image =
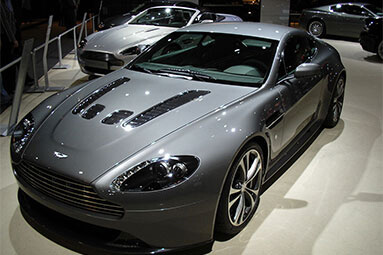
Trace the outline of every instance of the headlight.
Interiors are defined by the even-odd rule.
[[[18,124],[13,132],[11,140],[11,144],[12,152],[17,153],[15,154],[20,154],[23,149],[24,149],[34,130],[34,126],[35,124],[34,119],[31,113],[30,113],[23,118]]]
[[[138,192],[159,190],[172,187],[186,181],[195,171],[199,165],[199,161],[196,157],[190,156],[175,156],[173,157],[166,157],[153,159],[142,163],[130,169],[115,179],[114,180],[111,185],[113,189],[123,192]]]
[[[131,47],[120,52],[120,54],[125,56],[132,55],[138,55],[144,51],[148,48],[149,48],[150,45],[139,45],[137,46]]]
[[[86,43],[87,45],[87,40],[86,39],[82,39],[79,44],[78,47],[80,49],[84,47],[85,47]]]

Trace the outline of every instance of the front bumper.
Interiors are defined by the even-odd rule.
[[[215,209],[215,205],[214,201],[207,200],[188,205],[181,205],[177,207],[152,210],[125,210],[123,217],[109,217],[71,206],[53,198],[36,190],[22,178],[16,174],[15,176],[22,191],[24,198],[20,199],[20,205],[33,219],[34,224],[38,224],[50,229],[50,232],[54,232],[60,230],[58,234],[62,240],[72,240],[71,234],[66,234],[79,225],[86,224],[92,227],[86,229],[103,228],[128,236],[128,243],[132,240],[138,240],[149,253],[167,250],[177,250],[208,243],[213,239],[213,232]],[[46,208],[47,214],[58,215],[63,217],[81,222],[81,224],[73,223],[69,223],[57,226],[45,222],[46,216],[40,217],[41,207]],[[141,250],[142,246],[131,248],[128,253],[141,254]],[[100,241],[95,241],[100,244],[101,250],[109,247],[110,239],[106,244]],[[26,205],[32,203],[29,201],[36,201],[37,206],[27,208]],[[61,222],[61,219],[56,219],[51,222]],[[91,243],[94,241],[85,240],[84,243]]]
[[[167,254],[181,251],[185,254],[202,254],[211,251],[213,241],[209,241],[195,245],[178,248],[165,248],[151,247],[143,242],[125,233],[120,231],[96,226],[79,221],[58,213],[42,205],[31,198],[19,188],[18,196],[21,212],[26,221],[35,229],[40,233],[49,239],[71,250],[84,254]]]
[[[120,59],[116,58],[113,54],[109,53],[99,52],[88,51],[79,49],[77,51],[78,60],[81,70],[85,73],[92,75],[103,75],[119,69],[135,57],[133,56],[125,60]]]

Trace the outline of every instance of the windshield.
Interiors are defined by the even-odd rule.
[[[367,4],[363,6],[368,9],[377,15],[382,16],[383,16],[382,8],[380,7],[374,6],[376,5]]]
[[[265,82],[271,68],[276,49],[277,41],[260,38],[230,34],[198,32],[174,32],[157,43],[150,49],[141,55],[126,67],[133,70],[179,78],[184,78],[221,83],[258,87]]]
[[[189,21],[196,11],[195,10],[175,8],[153,8],[147,10],[140,15],[133,19],[129,24],[151,25],[162,26],[173,27],[177,27],[177,28],[185,26]]]

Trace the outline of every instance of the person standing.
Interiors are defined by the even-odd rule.
[[[0,0],[0,18],[1,24],[0,28],[1,38],[1,55],[0,66],[4,66],[14,60],[19,47],[19,43],[16,37],[16,23],[15,19],[12,5],[11,0]],[[13,66],[2,72],[2,84],[4,88],[8,94],[13,94],[16,84],[16,68],[17,67]]]

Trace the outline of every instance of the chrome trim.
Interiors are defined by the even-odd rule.
[[[22,161],[19,165],[14,166],[17,176],[21,178],[33,188],[51,198],[66,204],[77,208],[115,217],[123,217],[124,210],[121,206],[113,204],[98,196],[91,186],[77,182],[66,177],[61,176],[41,167],[40,167],[29,162]]]

